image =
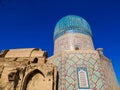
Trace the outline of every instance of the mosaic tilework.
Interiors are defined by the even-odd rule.
[[[54,36],[54,40],[55,40],[61,36],[65,33],[73,33],[73,32],[85,34],[91,36],[92,36],[92,33],[89,25],[87,21],[81,17],[74,15],[69,15],[67,16],[66,16],[59,20],[55,27]]]
[[[60,77],[59,84],[59,90],[78,90],[78,83],[76,69],[78,67],[86,67],[88,71],[88,76],[90,83],[90,89],[93,90],[105,90],[104,87],[104,78],[101,70],[102,70],[100,65],[100,61],[98,53],[95,51],[92,53],[90,52],[94,50],[88,51],[90,50],[86,50],[86,52],[75,51],[70,52],[68,51],[67,53],[67,51],[58,56],[59,57],[55,56],[51,61],[55,64],[59,62],[59,64],[57,64],[59,73],[59,79]],[[56,57],[57,59],[57,60],[56,62]]]
[[[92,51],[94,48],[92,40],[90,36],[78,33],[71,33],[73,34],[70,33],[68,34],[66,34],[60,37],[53,43],[55,43],[54,46],[55,44],[54,49],[54,54],[60,53],[61,51],[70,50],[75,50],[76,46],[80,49],[85,50],[89,49],[87,50],[91,49]]]

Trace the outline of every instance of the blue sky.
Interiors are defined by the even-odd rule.
[[[120,0],[0,0],[0,40],[1,38],[0,46],[0,50],[14,48],[29,48],[33,47],[40,48],[47,51],[50,57],[53,53],[54,42],[53,39],[53,34],[55,25],[59,19],[66,15],[72,14],[74,15],[78,15],[82,17],[88,21],[91,27],[93,35],[93,40],[95,48],[104,48],[104,54],[111,59],[120,86],[120,52],[119,54],[120,48]]]

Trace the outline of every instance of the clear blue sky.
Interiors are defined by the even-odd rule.
[[[34,47],[41,48],[44,50],[48,51],[50,57],[53,53],[53,42],[54,44],[53,38],[53,34],[55,25],[60,18],[66,15],[71,14],[78,15],[82,17],[88,21],[91,27],[93,34],[93,40],[95,48],[99,48],[100,47],[104,48],[104,54],[111,59],[120,86],[120,0],[0,0],[0,41],[1,39],[0,46],[0,50],[14,48],[27,48]]]

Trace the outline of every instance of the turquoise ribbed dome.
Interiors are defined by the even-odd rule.
[[[55,40],[61,36],[65,33],[80,33],[85,34],[91,36],[92,36],[92,33],[89,25],[87,21],[81,17],[74,15],[69,15],[64,17],[58,21],[55,27],[54,34],[54,40]]]

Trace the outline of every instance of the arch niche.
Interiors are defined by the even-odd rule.
[[[39,70],[37,69],[29,73],[26,77],[24,81],[23,88],[22,90],[46,90],[45,87],[46,83],[45,85],[45,78],[44,74]]]

